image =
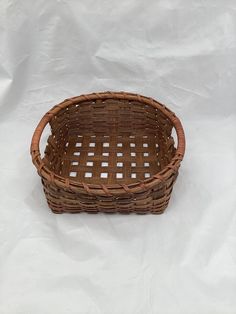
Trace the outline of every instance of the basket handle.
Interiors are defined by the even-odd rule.
[[[41,136],[45,127],[49,122],[51,119],[52,115],[49,111],[48,113],[46,113],[40,121],[34,132],[31,143],[30,151],[32,159],[33,164],[35,165],[38,170],[39,174],[44,164],[44,163],[41,157],[40,149],[39,144],[40,146],[40,142]]]

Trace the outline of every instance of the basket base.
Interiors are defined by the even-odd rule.
[[[148,214],[159,215],[164,213],[165,209],[154,211],[146,211],[148,210],[140,211],[118,211],[120,210],[114,211],[103,211],[105,210],[97,211],[99,210],[93,211],[77,210],[69,211],[67,210],[65,211],[51,208],[52,213],[57,214],[61,214],[65,213],[74,214],[80,213],[95,214],[101,213],[110,214],[118,214],[127,215],[131,214],[144,215]]]
[[[74,181],[83,182],[90,184],[128,184],[147,179],[158,172],[168,163],[168,159],[164,159],[160,153],[159,155],[160,145],[159,138],[151,134],[146,135],[125,135],[121,136],[115,135],[106,135],[106,137],[99,135],[80,135],[76,134],[69,137],[67,146],[60,162],[61,166],[59,174]]]

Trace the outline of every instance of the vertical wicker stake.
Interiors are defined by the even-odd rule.
[[[166,209],[185,149],[185,140],[183,128],[178,118],[165,106],[150,98],[135,94],[120,92],[104,92],[78,96],[64,101],[54,107],[42,118],[35,131],[32,139],[31,148],[32,160],[42,178],[44,189],[49,207],[55,213],[71,212],[69,213],[84,212],[92,213],[103,212],[112,213],[116,212],[125,213],[133,212],[142,214],[147,213],[160,214]],[[48,122],[51,127],[51,134],[48,139],[44,159],[40,156],[39,145],[41,135]],[[176,129],[178,141],[176,149],[172,133],[172,128]]]

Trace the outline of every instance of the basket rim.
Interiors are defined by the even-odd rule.
[[[107,91],[105,92],[100,92],[88,94],[84,94],[66,99],[49,110],[43,117],[38,124],[34,132],[31,143],[30,151],[33,163],[37,169],[39,175],[59,187],[70,189],[73,191],[85,191],[90,194],[103,195],[109,195],[138,192],[145,189],[151,188],[177,172],[185,153],[185,134],[181,123],[178,117],[168,108],[163,104],[150,97],[145,96],[128,92],[115,92]],[[126,184],[121,184],[117,183],[113,184],[100,184],[86,183],[82,181],[76,181],[56,174],[47,167],[41,157],[40,148],[39,148],[41,136],[45,127],[49,123],[53,116],[63,109],[71,105],[77,104],[84,101],[91,100],[102,99],[100,100],[113,99],[137,100],[142,103],[153,106],[154,108],[158,108],[172,122],[177,134],[177,146],[175,154],[170,163],[164,167],[161,171],[153,175],[149,178],[139,181]]]

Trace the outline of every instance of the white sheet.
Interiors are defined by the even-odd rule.
[[[207,0],[203,1],[185,0],[122,0],[118,1],[72,0],[31,1],[27,0],[1,0],[0,5],[0,197],[0,314],[7,314],[101,314],[227,314],[236,313],[236,100],[236,2],[232,0]],[[31,162],[29,151],[31,136],[38,121],[47,110],[65,98],[89,92],[106,90],[125,90],[153,97],[165,103],[181,118],[186,132],[187,146],[186,155],[167,211],[162,216],[112,215],[54,215],[48,209],[39,178]]]

